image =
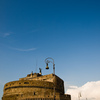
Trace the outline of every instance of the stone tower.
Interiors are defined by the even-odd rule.
[[[20,78],[19,80],[6,83],[4,87],[4,91],[3,95],[2,100],[71,100],[71,96],[69,94],[65,94],[64,91],[64,81],[56,75],[53,73],[54,74],[42,75],[41,69],[40,68],[40,73],[33,73],[29,74],[25,77],[24,78]],[[46,68],[48,69],[49,68],[48,65]],[[49,63],[47,60],[47,66],[48,64]],[[54,69],[54,66],[53,67]]]

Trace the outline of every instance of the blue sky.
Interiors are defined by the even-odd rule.
[[[98,81],[100,80],[100,76],[99,72],[100,68],[100,1],[98,0],[42,0],[0,0],[0,96],[2,96],[3,90],[3,85],[7,82],[17,80],[22,77],[24,77],[29,73],[34,72],[38,72],[38,67],[42,68],[43,74],[52,73],[52,64],[50,64],[50,70],[48,71],[45,70],[45,61],[44,63],[45,58],[50,57],[54,59],[56,67],[56,74],[62,78],[67,84],[72,85],[81,86],[87,82],[90,81]],[[38,66],[36,69],[36,65]]]

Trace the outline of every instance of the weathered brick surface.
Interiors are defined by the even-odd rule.
[[[38,75],[37,73],[33,74],[34,73],[30,74],[26,77],[25,78],[21,78],[17,81],[13,81],[5,84],[4,88],[4,92],[2,100],[53,100],[54,96],[54,86],[55,88],[55,96],[56,100],[71,100],[70,95],[65,95],[64,92],[64,83],[62,79],[61,79],[57,76],[55,76],[52,74],[41,76],[43,75]]]

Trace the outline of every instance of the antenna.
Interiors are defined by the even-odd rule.
[[[38,63],[37,59],[36,61],[36,67],[35,71],[37,74]]]

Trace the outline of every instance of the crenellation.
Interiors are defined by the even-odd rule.
[[[38,73],[33,73],[29,74],[25,77],[24,78],[20,78],[19,80],[6,83],[4,87],[4,92],[2,100],[28,100],[26,99],[31,100],[35,100],[36,97],[38,99],[36,100],[40,100],[41,97],[42,99],[42,100],[44,99],[53,100],[54,96],[54,86],[55,88],[55,96],[56,100],[71,100],[70,97],[70,95],[65,95],[64,92],[64,81],[56,75],[54,77],[54,74],[45,75],[41,75]]]

